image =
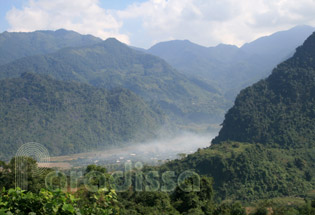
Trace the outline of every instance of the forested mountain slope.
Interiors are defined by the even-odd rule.
[[[211,146],[205,149],[201,149],[183,159],[170,162],[161,167],[161,171],[172,170],[179,173],[188,169],[192,169],[202,175],[214,177],[214,187],[219,198],[250,201],[257,199],[298,195],[304,197],[307,193],[315,190],[315,80],[315,33],[313,33],[296,52],[293,57],[278,66],[267,79],[260,81],[252,86],[242,90],[236,99],[235,104],[227,113],[221,130]]]
[[[304,42],[303,46],[299,47],[293,57],[279,65],[268,78],[257,83],[252,86],[245,89],[237,96],[234,106],[227,113],[221,130],[218,137],[212,143],[217,143],[228,140],[244,142],[256,142],[266,144],[277,144],[283,147],[300,147],[307,144],[314,146],[315,142],[315,67],[314,58],[315,60],[315,32]]]
[[[48,74],[55,78],[62,80],[74,80],[100,87],[111,89],[117,87],[126,88],[143,97],[146,101],[158,103],[163,109],[172,119],[191,122],[216,122],[222,119],[224,113],[227,108],[227,104],[222,96],[216,89],[201,81],[193,79],[190,79],[176,71],[163,60],[157,57],[134,50],[114,39],[109,39],[95,45],[77,48],[66,48],[52,54],[33,56],[20,59],[0,67],[0,78],[16,77],[25,72],[31,72],[44,74]]]
[[[57,155],[75,153],[99,149],[109,146],[113,146],[135,140],[142,140],[147,137],[153,137],[155,130],[159,128],[165,119],[162,113],[157,109],[154,110],[149,106],[140,98],[130,91],[122,89],[117,89],[110,91],[78,83],[58,81],[46,76],[29,73],[23,73],[20,78],[6,79],[0,81],[0,149],[0,159],[6,159],[15,154],[19,146],[28,142],[37,142],[43,144],[49,151],[53,155]]]

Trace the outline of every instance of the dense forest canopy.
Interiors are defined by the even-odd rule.
[[[52,155],[68,154],[87,151],[108,146],[124,143],[131,141],[142,140],[149,137],[153,137],[155,132],[164,122],[165,117],[158,107],[151,107],[140,98],[130,91],[123,89],[117,89],[109,91],[101,88],[97,88],[80,83],[59,81],[55,80],[50,77],[31,73],[23,73],[20,78],[5,79],[0,81],[0,133],[1,137],[0,146],[1,147],[0,158],[8,158],[16,153],[19,146],[28,142],[37,142],[46,146],[49,151]]]
[[[277,66],[268,78],[260,81],[252,86],[242,90],[235,100],[235,104],[227,113],[221,130],[218,137],[213,140],[214,144],[229,140],[233,141],[258,143],[267,144],[276,144],[282,147],[303,147],[306,145],[310,145],[314,146],[315,140],[315,125],[314,121],[315,117],[315,66],[314,62],[315,54],[315,32],[305,42],[303,46],[299,47],[293,57]]]

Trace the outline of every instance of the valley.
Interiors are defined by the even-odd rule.
[[[188,215],[313,215],[315,211],[315,50],[315,27],[302,25],[259,38],[240,47],[222,44],[212,47],[201,46],[186,40],[175,40],[158,43],[147,50],[125,44],[114,38],[103,39],[63,29],[52,31],[36,31],[27,33],[5,32],[0,35],[0,186],[0,215],[63,214],[92,214],[153,215],[157,214]]]
[[[184,157],[194,152],[199,148],[210,147],[210,140],[214,138],[216,134],[210,135],[206,135],[184,132],[175,136],[157,138],[153,140],[140,143],[123,144],[127,146],[100,151],[95,151],[77,154],[52,157],[50,159],[50,164],[44,163],[39,163],[39,167],[46,167],[53,168],[53,167],[65,169],[78,168],[93,164],[105,166],[108,169],[112,169],[116,167],[123,166],[126,162],[130,162],[134,163],[139,162],[149,165],[160,165],[168,160],[172,160]]]

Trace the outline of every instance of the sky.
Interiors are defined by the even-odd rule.
[[[315,0],[214,0],[0,0],[0,32],[6,31],[13,32],[29,32],[37,30],[56,30],[62,28],[76,31],[82,34],[91,34],[103,39],[114,37],[129,45],[147,49],[158,42],[178,39],[182,40],[187,39],[195,43],[205,46],[214,46],[220,43],[230,44],[240,46],[245,43],[266,35],[282,30],[286,30],[297,25],[308,25],[315,26]]]

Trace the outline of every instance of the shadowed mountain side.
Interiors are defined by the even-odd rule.
[[[68,82],[58,81],[46,76],[29,73],[25,73],[19,78],[8,79],[0,81],[0,134],[1,138],[0,145],[1,150],[0,155],[0,160],[14,155],[17,151],[18,147],[27,142],[37,142],[43,144],[49,151],[53,155],[68,154],[82,152],[114,146],[123,143],[144,140],[149,137],[154,137],[155,131],[164,123],[165,117],[156,107],[155,111],[140,98],[130,91],[122,89],[116,89],[111,91],[73,82]]]

